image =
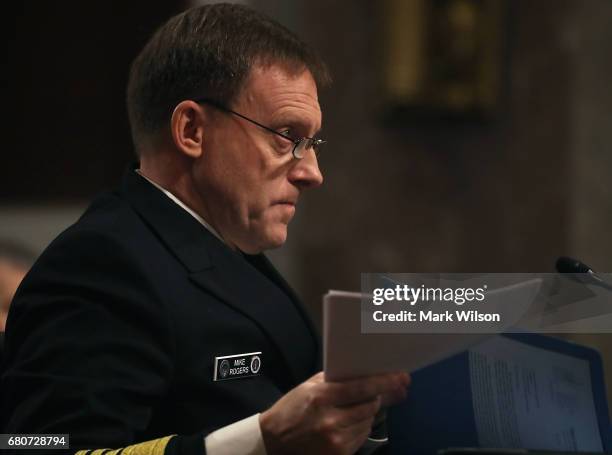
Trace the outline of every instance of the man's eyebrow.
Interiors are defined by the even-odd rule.
[[[303,129],[307,131],[309,128],[308,122],[301,118],[297,118],[288,116],[286,117],[281,117],[274,123],[280,126],[278,127],[285,126],[289,126],[296,127],[299,129]],[[322,132],[323,128],[321,126],[311,137],[316,137]]]

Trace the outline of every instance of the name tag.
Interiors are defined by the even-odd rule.
[[[215,357],[213,381],[218,381],[234,379],[259,375],[262,364],[262,351],[258,352],[255,352],[225,356],[219,356]]]

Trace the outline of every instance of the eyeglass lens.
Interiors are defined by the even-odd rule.
[[[295,157],[300,159],[304,157],[306,151],[313,147],[315,154],[318,154],[319,142],[315,139],[303,138],[295,145],[293,153]]]

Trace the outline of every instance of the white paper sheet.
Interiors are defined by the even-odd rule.
[[[460,352],[494,335],[487,333],[468,334],[446,333],[435,334],[419,333],[365,334],[361,332],[361,293],[339,291],[331,290],[323,297],[324,335],[324,368],[326,380],[333,381],[388,372],[403,370],[410,372],[429,365]],[[541,284],[541,280],[535,279],[524,283],[494,290],[489,293],[505,292],[507,297],[513,295],[517,296],[517,305],[522,300],[531,301],[531,296],[536,294]]]
[[[484,334],[361,334],[361,294],[338,291],[330,291],[324,298],[324,368],[326,380],[335,381],[356,377],[401,370],[412,371],[464,350],[491,335]]]

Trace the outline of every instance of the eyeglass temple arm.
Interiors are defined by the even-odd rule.
[[[204,103],[209,104],[223,111],[230,113],[239,117],[247,121],[252,123],[265,130],[275,134],[283,138],[292,142],[297,145],[301,139],[297,139],[295,140],[277,131],[262,124],[239,113],[230,109],[215,101],[205,98],[197,99],[193,101],[200,103]]]

